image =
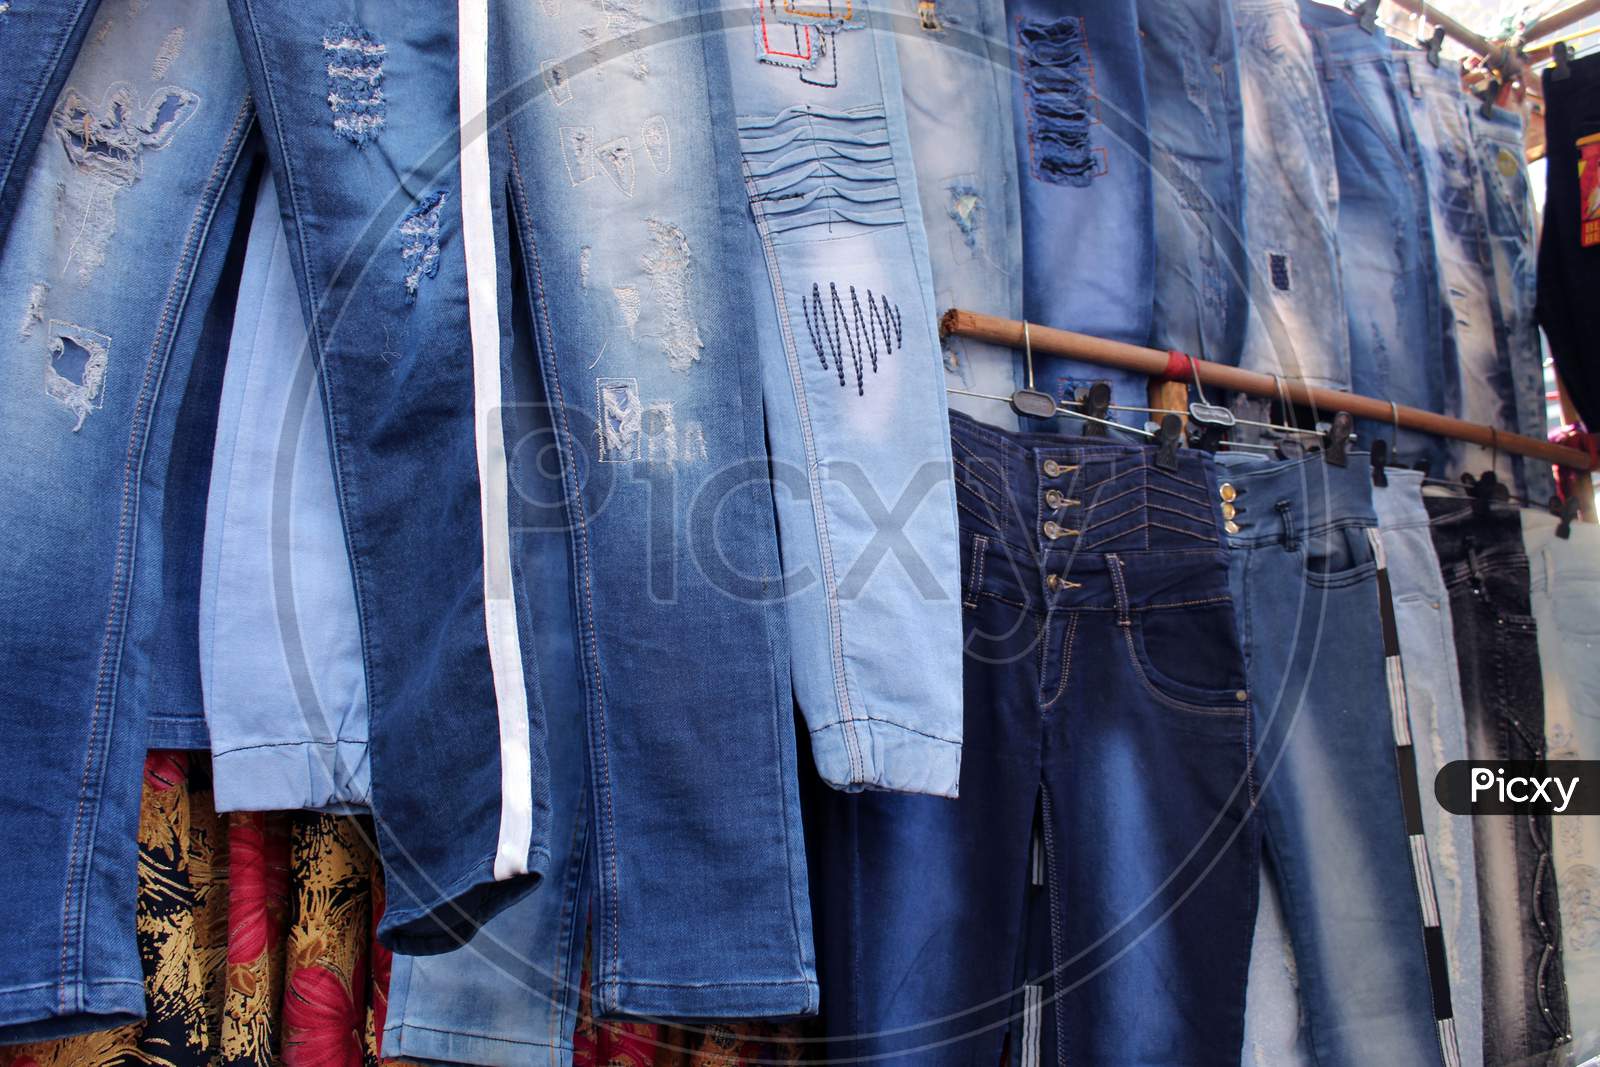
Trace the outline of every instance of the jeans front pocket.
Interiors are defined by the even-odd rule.
[[[1132,611],[1121,626],[1131,668],[1146,693],[1168,708],[1191,713],[1243,717],[1249,706],[1242,656],[1238,647],[1232,602],[1224,598],[1207,603],[1175,608],[1150,608]]]

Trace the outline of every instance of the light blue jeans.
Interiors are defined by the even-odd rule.
[[[367,690],[362,664],[360,624],[333,479],[326,426],[275,189],[269,178],[261,181],[247,245],[217,420],[199,599],[199,651],[217,811],[316,810],[347,812],[366,809],[370,791]]]
[[[1484,209],[1483,179],[1468,122],[1469,101],[1461,89],[1459,75],[1446,64],[1434,69],[1420,50],[1393,41],[1396,97],[1411,116],[1426,179],[1441,303],[1444,314],[1445,413],[1465,420],[1511,430],[1519,426],[1511,375],[1498,336],[1499,309]],[[1444,476],[1453,479],[1462,472],[1480,473],[1492,468],[1508,486],[1515,481],[1511,454],[1472,444],[1452,441]]]
[[[933,285],[897,60],[896,34],[922,32],[915,17],[855,2],[761,0],[744,8],[716,8],[723,32],[708,47],[711,78],[714,136],[737,131],[737,152],[719,158],[719,183],[743,182],[748,214],[733,225],[745,243],[734,271],[759,279],[748,313],[755,326],[775,490],[797,702],[805,717],[818,773],[833,786],[956,796],[960,768],[962,647],[956,510]]]
[[[1329,119],[1311,43],[1300,22],[1296,0],[1235,0],[1239,61],[1239,88],[1243,104],[1244,212],[1249,302],[1241,367],[1334,389],[1350,389],[1349,331],[1340,272],[1337,234],[1338,180]]]
[[[1011,66],[1003,0],[939,0],[929,17],[913,24],[902,17],[894,23],[907,125],[930,255],[936,312],[958,307],[1014,319],[1023,318],[1022,238],[1016,152],[1009,123]],[[948,386],[1008,398],[1014,387],[1014,350],[952,335],[941,340]],[[950,393],[949,407],[1005,429],[1017,429],[1017,417],[1008,404]]]
[[[1545,703],[1547,754],[1550,759],[1600,759],[1600,613],[1600,527],[1575,521],[1569,539],[1557,538],[1555,517],[1524,509],[1521,524],[1529,562],[1532,613],[1536,621]],[[1561,917],[1562,945],[1574,1061],[1600,1054],[1600,817],[1552,816],[1552,847]]]

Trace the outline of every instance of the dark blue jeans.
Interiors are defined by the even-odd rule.
[[[1211,459],[1189,452],[1172,473],[1155,466],[1150,449],[1002,432],[952,414],[963,560],[966,737],[959,799],[817,792],[810,815],[824,1013],[833,1056],[918,1065],[996,1063],[1010,1031],[1011,1062],[1094,1063],[1239,1064],[1246,974],[1256,905],[1258,838],[1251,810],[1249,699],[1229,588],[1220,504]]]

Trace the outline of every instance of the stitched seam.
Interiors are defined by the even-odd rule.
[[[130,430],[124,466],[118,532],[118,548],[97,673],[88,744],[73,823],[72,842],[63,902],[58,1005],[63,1013],[75,1007],[67,1002],[69,947],[77,940],[77,956],[82,959],[83,912],[87,905],[87,891],[77,900],[79,879],[87,882],[99,816],[98,803],[103,783],[105,754],[100,752],[103,712],[110,712],[115,699],[135,556],[132,534],[137,529],[139,492],[133,469],[142,469],[151,412],[163,381],[170,350],[175,317],[181,314],[175,304],[185,303],[189,288],[182,281],[186,269],[192,279],[198,229],[207,228],[225,182],[224,167],[230,174],[243,141],[238,135],[253,115],[253,105],[246,94],[205,183],[206,190],[193,215],[157,324]],[[98,763],[102,780],[96,785],[94,811],[86,812],[91,774]],[[109,745],[109,731],[103,744]]]
[[[972,478],[998,493],[1003,494],[1003,490],[998,486],[978,472],[975,466],[969,464],[958,458],[952,457],[953,464],[969,474]],[[974,463],[983,462],[974,457]]]
[[[1163,704],[1176,709],[1198,714],[1225,717],[1236,716],[1245,705],[1241,704],[1233,708],[1212,707],[1193,704],[1168,696],[1153,685],[1138,658],[1131,632],[1131,627],[1123,627],[1130,662],[1136,675],[1146,690],[1156,699]]]
[[[792,391],[802,432],[802,441],[820,559],[824,573],[824,596],[828,611],[831,658],[833,662],[835,694],[842,722],[855,719],[844,667],[843,635],[837,593],[837,581],[826,514],[816,473],[818,465],[808,403],[798,362],[798,350],[789,321],[781,268],[754,177],[747,161],[741,161],[753,219],[766,258]],[[859,741],[850,729],[842,733],[853,782],[863,782],[865,777]]]
[[[1049,875],[1053,976],[1059,976],[1066,965],[1062,958],[1060,879],[1057,866],[1053,822],[1053,808],[1049,786],[1041,782],[1043,836]],[[1055,1000],[1058,1064],[1064,1065],[1066,1060],[1066,1044],[1065,1035],[1069,1033],[1065,1016],[1066,997],[1058,991]]]
[[[1070,616],[1066,635],[1063,644],[1059,683],[1055,694],[1040,709],[1045,712],[1055,705],[1066,691],[1070,670],[1071,659],[1079,617],[1078,612],[1073,612]]]
[[[602,851],[609,896],[602,894],[602,910],[609,913],[612,954],[610,974],[600,982],[613,1002],[617,999],[620,964],[620,921],[618,904],[618,882],[612,792],[609,775],[608,733],[605,728],[606,712],[593,605],[592,576],[588,529],[581,496],[570,464],[563,464],[563,479],[566,484],[570,511],[575,515],[581,561],[584,620],[593,681],[592,700],[600,719],[598,730],[590,723],[590,754],[598,753],[598,774],[606,813],[596,830]],[[524,182],[514,141],[507,132],[505,136],[514,180],[512,184],[524,221],[520,228],[527,259],[532,265],[538,298],[534,300],[545,335],[547,386],[555,395],[555,412],[560,418],[569,456],[577,453],[568,418],[554,352],[554,332],[549,319],[542,274],[542,262],[527,220],[533,216],[525,197]]]
[[[976,608],[976,594],[982,586],[982,574],[988,537],[977,533],[972,540],[972,555],[969,567],[968,592],[962,604],[969,608]]]
[[[984,515],[965,503],[958,499],[956,502],[958,508],[967,512],[983,523],[993,532],[999,534],[999,524],[990,516]]]

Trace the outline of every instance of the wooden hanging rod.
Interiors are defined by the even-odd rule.
[[[1188,383],[1197,378],[1202,385],[1274,399],[1286,396],[1294,403],[1329,413],[1345,411],[1352,415],[1581,470],[1594,470],[1598,464],[1585,451],[1357,394],[1323,388],[1196,358],[1030,323],[1028,332],[1033,352],[1125,369],[1154,378]],[[956,335],[1019,349],[1025,347],[1023,322],[952,308],[941,317],[941,335]]]

